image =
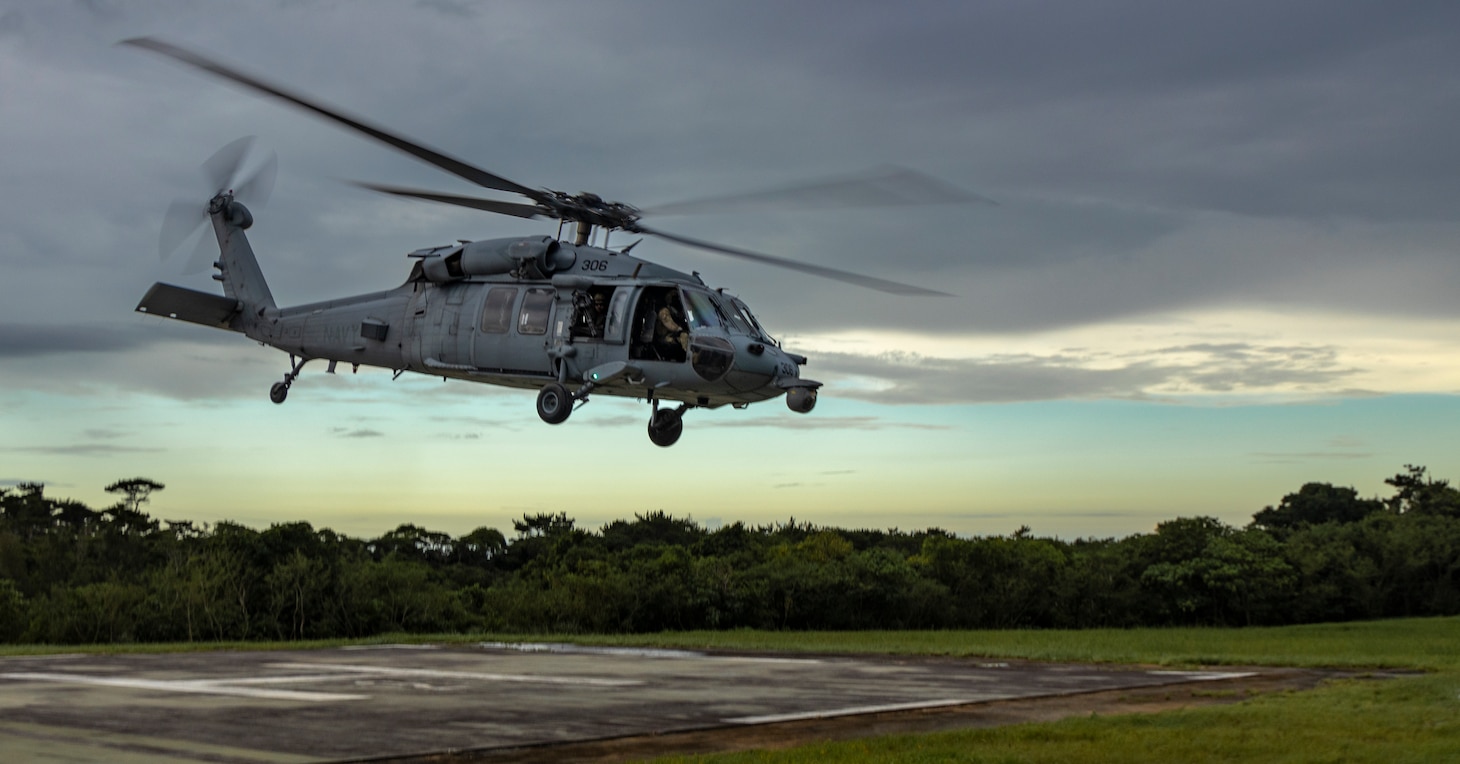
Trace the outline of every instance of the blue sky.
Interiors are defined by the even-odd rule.
[[[1459,10],[1433,3],[1033,3],[468,3],[18,2],[0,15],[0,485],[43,480],[53,493],[105,506],[107,482],[139,474],[167,484],[150,507],[159,518],[267,523],[300,520],[368,536],[408,521],[457,534],[538,511],[564,511],[590,526],[656,508],[710,523],[796,519],[846,527],[944,527],[960,532],[1119,537],[1180,515],[1209,514],[1236,525],[1309,480],[1351,485],[1372,496],[1408,462],[1460,479],[1460,203]],[[915,168],[1000,204],[840,211],[744,210],[663,221],[674,232],[951,292],[954,299],[904,299],[647,242],[634,251],[738,293],[826,387],[815,412],[802,418],[775,401],[738,411],[690,412],[680,444],[661,450],[646,440],[644,404],[598,398],[561,427],[538,421],[531,393],[367,370],[330,376],[309,365],[282,407],[266,400],[288,359],[231,334],[134,315],[135,302],[153,281],[217,288],[156,254],[163,213],[174,199],[202,193],[196,167],[224,143],[249,134],[280,155],[279,181],[250,234],[275,296],[285,305],[392,287],[406,276],[408,251],[457,239],[552,233],[549,226],[368,194],[340,178],[471,193],[457,180],[291,110],[114,42],[154,34],[307,92],[527,185],[592,191],[641,206],[896,166]]]

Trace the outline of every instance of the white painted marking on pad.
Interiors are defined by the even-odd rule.
[[[440,648],[436,645],[422,644],[382,644],[378,645],[354,645],[341,647],[340,650],[347,651],[390,650],[436,650]]]
[[[723,722],[737,724],[758,724],[828,718],[857,715],[944,707],[969,704],[977,701],[966,699],[946,699],[940,700],[840,708],[815,711],[730,718],[724,719]]]
[[[186,680],[197,684],[230,686],[241,685],[280,684],[315,682],[344,681],[352,681],[359,678],[358,674],[350,673],[338,674],[313,674],[225,679],[221,680]]]
[[[1182,677],[1194,681],[1207,681],[1253,677],[1258,676],[1258,672],[1230,672],[1154,670],[1147,672],[1152,675]]]
[[[103,677],[75,674],[17,672],[0,674],[0,678],[27,681],[38,681],[198,694],[206,694],[282,700],[321,702],[368,699],[365,695],[260,689],[230,686],[229,680],[156,680],[114,677]]]
[[[479,647],[535,653],[620,655],[634,657],[673,658],[701,658],[706,657],[704,653],[694,651],[667,649],[587,646],[564,643],[521,643],[486,642],[479,643]]]
[[[668,649],[586,646],[567,643],[524,643],[484,642],[477,646],[485,648],[538,653],[604,655],[674,659],[694,659],[729,662],[766,663],[818,664],[824,662],[819,659],[752,656],[714,655],[696,651]]]
[[[372,675],[382,677],[473,679],[487,681],[616,687],[644,685],[645,681],[637,680],[613,679],[586,677],[529,675],[473,672],[326,663],[274,663],[269,666],[275,668],[297,670],[317,670],[323,672],[348,672],[361,675]]]

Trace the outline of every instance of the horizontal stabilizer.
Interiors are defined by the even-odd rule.
[[[149,289],[135,309],[139,312],[230,330],[230,321],[242,308],[241,302],[235,299],[162,283],[156,283]]]

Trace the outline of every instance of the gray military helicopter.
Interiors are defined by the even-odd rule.
[[[699,278],[628,254],[637,241],[616,251],[607,247],[608,232],[618,231],[655,236],[687,246],[901,295],[948,296],[941,292],[698,240],[643,225],[640,209],[588,193],[571,194],[521,185],[155,37],[122,42],[171,58],[298,107],[488,189],[521,195],[528,203],[493,200],[369,183],[356,184],[374,191],[519,217],[557,219],[559,234],[471,241],[416,250],[406,283],[393,289],[292,307],[277,306],[245,233],[255,219],[236,195],[259,180],[234,178],[243,160],[242,143],[234,143],[209,161],[219,184],[205,207],[220,249],[213,278],[222,283],[223,296],[163,283],[153,285],[135,308],[140,312],[233,331],[289,354],[292,367],[270,390],[270,400],[280,405],[307,361],[326,360],[331,374],[341,362],[435,376],[537,390],[537,414],[548,424],[561,424],[593,394],[640,398],[650,403],[649,438],[663,448],[680,439],[685,411],[694,408],[742,407],[784,395],[790,411],[805,414],[813,410],[821,383],[799,375],[806,358],[783,349],[739,298],[708,286]],[[819,195],[827,200],[870,189],[859,202],[886,204],[988,201],[903,169],[880,178],[836,181],[777,191],[769,196]],[[756,195],[741,195],[664,207],[681,210],[744,202]],[[174,206],[163,229],[175,228],[180,208]],[[559,238],[568,223],[576,230],[572,242]],[[603,229],[602,246],[594,246],[595,229]],[[201,208],[194,206],[198,226],[206,222]]]

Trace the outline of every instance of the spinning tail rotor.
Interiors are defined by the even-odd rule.
[[[263,152],[257,148],[255,136],[247,136],[229,143],[202,164],[200,169],[208,185],[208,191],[214,198],[228,194],[254,205],[264,204],[271,193],[277,173],[277,155],[274,151]],[[167,208],[159,238],[159,256],[165,260],[175,255],[208,221],[210,200],[190,198],[176,200]],[[184,274],[195,274],[204,271],[211,260],[211,239],[204,235],[199,237],[184,267]]]

